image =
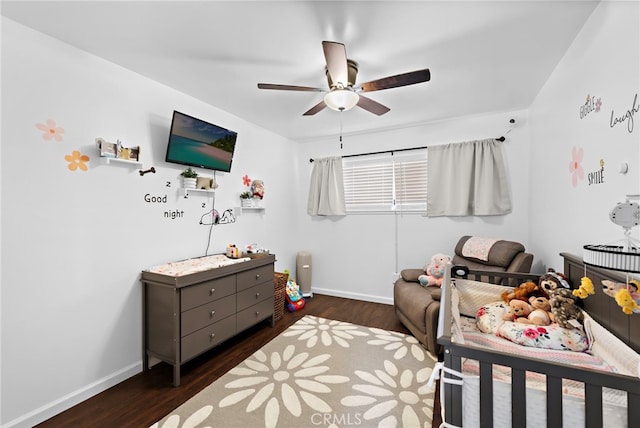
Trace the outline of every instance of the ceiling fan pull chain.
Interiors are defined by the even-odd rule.
[[[339,134],[340,147],[341,151],[343,148],[342,140],[343,124],[342,118],[343,114],[343,110],[340,110],[340,136]]]

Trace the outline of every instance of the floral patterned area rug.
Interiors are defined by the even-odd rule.
[[[307,315],[230,371],[155,424],[151,428],[188,427],[199,428],[210,427],[237,428],[314,427],[379,427],[432,428],[434,388],[426,385],[437,360],[421,347],[416,338],[404,334]]]

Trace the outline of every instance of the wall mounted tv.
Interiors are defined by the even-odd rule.
[[[226,172],[230,172],[237,137],[237,133],[174,110],[165,160],[167,162]]]

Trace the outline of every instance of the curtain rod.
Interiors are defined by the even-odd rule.
[[[363,156],[381,154],[390,153],[392,154],[396,152],[408,151],[413,150],[428,149],[428,146],[421,146],[423,147],[405,148],[401,149],[389,150],[373,152],[347,155],[343,155],[342,158],[356,157]],[[495,138],[495,140],[504,142],[506,137],[502,136],[501,137]],[[314,158],[310,158],[309,161],[310,163],[314,162]]]

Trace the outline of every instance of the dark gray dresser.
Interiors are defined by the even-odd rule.
[[[269,318],[274,326],[274,254],[261,257],[225,266],[217,267],[177,276],[171,273],[159,273],[155,271],[143,271],[141,275],[144,297],[144,354],[143,361],[144,371],[149,369],[151,356],[174,366],[173,385],[180,385],[180,365],[186,362],[250,327]],[[181,262],[192,262],[196,265],[201,258]]]

